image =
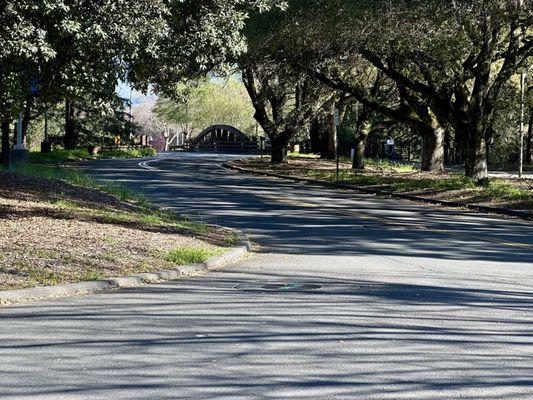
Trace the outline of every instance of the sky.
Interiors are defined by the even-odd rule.
[[[146,95],[142,93],[135,90],[132,90],[130,85],[126,82],[121,81],[117,86],[116,91],[120,97],[127,99],[131,98],[130,97],[130,91],[132,91],[132,104],[134,105],[139,105],[144,104],[148,102],[152,102],[156,100],[157,96],[151,92]]]

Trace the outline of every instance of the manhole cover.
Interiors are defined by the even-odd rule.
[[[315,284],[309,284],[289,283],[276,283],[272,284],[266,284],[261,287],[266,290],[290,291],[312,290],[321,288],[321,285]]]
[[[236,285],[234,288],[239,290],[250,291],[261,291],[284,292],[297,292],[314,290],[322,288],[322,285],[309,283],[270,283],[264,284],[257,282],[259,283],[249,283]]]

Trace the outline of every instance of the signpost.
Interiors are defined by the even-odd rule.
[[[393,138],[391,137],[389,137],[386,141],[386,149],[385,147],[386,152],[386,156],[387,158],[390,154],[391,160],[391,161],[395,162],[396,161],[395,146],[395,142]]]
[[[265,137],[263,136],[261,136],[259,137],[260,141],[260,146],[261,162],[263,162],[263,158],[265,146]]]

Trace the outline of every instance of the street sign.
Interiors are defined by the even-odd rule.
[[[393,146],[395,144],[394,139],[390,138],[388,140],[387,138],[386,144],[390,146]]]
[[[338,108],[334,108],[334,122],[335,126],[339,126],[340,124],[340,119],[339,110]]]

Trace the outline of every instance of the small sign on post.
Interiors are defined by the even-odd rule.
[[[334,110],[334,123],[337,128],[340,124],[340,120],[339,109],[335,107]]]

